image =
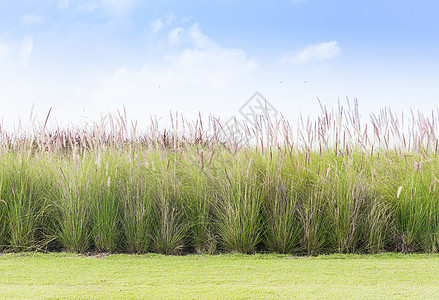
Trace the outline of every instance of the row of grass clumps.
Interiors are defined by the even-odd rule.
[[[404,127],[400,118],[385,109],[362,128],[356,105],[352,110],[324,111],[314,122],[299,122],[295,128],[283,119],[272,121],[267,117],[255,118],[253,130],[247,124],[241,133],[238,128],[228,131],[215,119],[209,118],[209,130],[204,130],[202,120],[187,125],[184,132],[172,119],[172,130],[160,130],[155,121],[146,132],[138,135],[134,125],[128,130],[126,118],[109,116],[106,122],[82,129],[47,130],[45,125],[32,133],[11,135],[1,130],[0,176],[0,251],[52,251],[130,253],[151,252],[169,254],[233,252],[247,253],[262,252],[288,253],[298,255],[315,255],[325,253],[376,253],[385,251],[438,253],[439,239],[439,197],[438,193],[439,161],[437,157],[436,117],[413,116],[410,124]]]

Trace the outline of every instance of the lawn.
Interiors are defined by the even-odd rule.
[[[296,257],[285,255],[262,254],[252,255],[232,254],[211,256],[207,255],[165,256],[156,254],[136,255],[111,255],[101,257],[62,253],[47,254],[37,253],[9,254],[0,256],[0,298],[162,298],[248,298],[375,298],[437,298],[439,294],[439,256],[430,254],[335,255],[312,257]]]

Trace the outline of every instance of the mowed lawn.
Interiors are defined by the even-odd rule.
[[[63,253],[45,254],[8,254],[0,256],[0,298],[146,298],[203,298],[208,299],[217,298],[346,298],[439,298],[439,256],[422,254],[416,255],[389,254],[373,255],[334,255],[314,257],[299,257],[266,254],[248,255],[235,254],[211,256],[205,255],[167,256],[154,254],[142,255],[131,255],[87,256]]]

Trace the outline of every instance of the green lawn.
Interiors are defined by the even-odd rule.
[[[9,254],[0,256],[0,298],[167,298],[274,298],[435,298],[439,298],[439,255],[403,255],[397,254],[367,255],[338,255],[298,258],[282,255],[227,255],[209,256],[205,255],[167,256],[153,254],[145,255],[112,255],[102,258],[63,253],[49,254]]]

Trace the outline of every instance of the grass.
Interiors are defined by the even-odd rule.
[[[47,251],[184,254],[193,253],[253,253],[264,252],[312,255],[339,253],[378,253],[388,251],[408,253],[437,253],[439,249],[439,157],[439,110],[427,116],[412,114],[411,118],[399,117],[386,108],[363,124],[356,105],[345,110],[341,107],[332,111],[322,108],[322,114],[314,120],[301,118],[296,127],[283,119],[270,120],[269,116],[255,118],[253,127],[246,127],[231,134],[219,120],[211,117],[206,124],[201,118],[193,122],[171,116],[171,128],[160,128],[154,119],[146,131],[139,133],[136,123],[130,123],[123,114],[105,116],[100,124],[89,124],[82,127],[48,129],[46,124],[34,127],[32,131],[5,132],[0,126],[0,250],[8,252],[33,251]]]
[[[381,298],[385,299],[400,298],[437,298],[439,293],[438,279],[439,257],[435,255],[419,254],[413,255],[391,254],[369,255],[332,255],[296,258],[292,256],[267,254],[248,255],[234,254],[212,256],[208,255],[166,256],[156,254],[136,255],[112,255],[102,258],[64,253],[42,254],[8,254],[0,257],[0,298],[89,298],[122,299],[151,298],[166,299],[170,298],[237,299],[296,298],[300,299],[321,298],[329,299],[366,298]]]

